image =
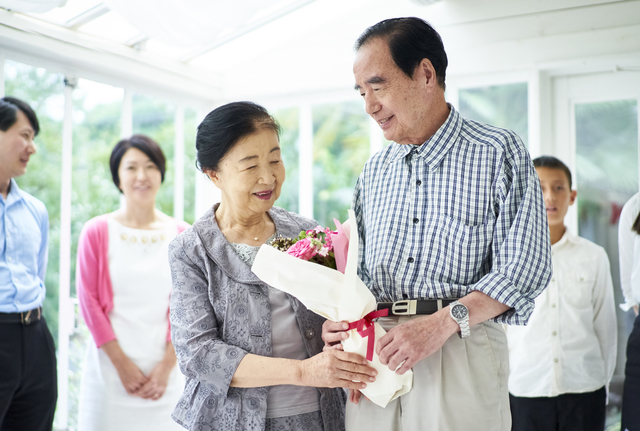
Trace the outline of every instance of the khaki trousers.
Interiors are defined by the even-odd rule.
[[[500,324],[485,322],[471,327],[471,336],[463,340],[456,335],[449,338],[441,350],[422,360],[413,367],[414,378],[412,391],[391,402],[383,409],[362,396],[358,405],[347,401],[346,416],[346,431],[508,431],[512,428],[507,385],[508,379],[508,352],[506,336]],[[422,316],[380,318],[378,322],[387,331],[399,324]]]

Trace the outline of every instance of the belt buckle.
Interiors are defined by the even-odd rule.
[[[21,321],[22,325],[27,326],[39,320],[40,320],[40,310],[38,307],[38,314],[37,316],[33,315],[33,310],[28,310],[30,311],[20,313],[21,317]]]
[[[395,315],[416,315],[417,300],[403,300],[401,301],[397,301],[392,304],[392,313]]]

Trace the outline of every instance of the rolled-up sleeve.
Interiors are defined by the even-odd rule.
[[[170,306],[171,333],[179,366],[183,374],[206,385],[215,395],[226,397],[233,376],[240,362],[248,352],[236,346],[226,343],[222,340],[215,313],[210,297],[209,283],[204,262],[197,262],[195,255],[193,260],[185,250],[182,237],[178,237],[169,245],[169,257],[173,287]],[[222,297],[215,300],[224,300]]]
[[[529,157],[519,151],[514,157],[506,158],[498,178],[496,203],[498,207],[492,246],[493,261],[491,271],[469,288],[482,292],[511,308],[493,320],[501,323],[525,325],[534,307],[534,300],[548,284],[552,273],[551,251],[546,211],[538,176]]]

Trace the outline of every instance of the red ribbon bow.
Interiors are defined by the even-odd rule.
[[[370,312],[361,319],[350,323],[348,330],[356,329],[359,335],[363,338],[368,338],[367,343],[367,351],[366,358],[368,361],[372,361],[375,341],[375,328],[373,320],[379,317],[383,317],[388,316],[388,308],[383,310],[375,311]]]

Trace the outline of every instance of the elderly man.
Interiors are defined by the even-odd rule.
[[[47,263],[48,225],[48,215],[44,204],[18,187],[14,178],[25,174],[30,157],[37,151],[33,140],[39,130],[38,120],[32,109],[23,101],[9,97],[0,98],[0,431],[18,430],[41,431],[51,431],[57,396],[56,361],[54,341],[42,315],[42,305],[45,295],[44,281]]]
[[[505,333],[499,323],[524,325],[533,309],[535,297],[546,287],[551,275],[551,256],[545,209],[538,179],[526,149],[514,132],[466,120],[444,98],[447,57],[439,33],[418,17],[385,20],[367,29],[357,41],[354,71],[356,87],[365,101],[366,110],[393,143],[373,156],[366,164],[356,186],[353,201],[361,240],[359,275],[379,301],[378,309],[389,308],[389,317],[379,321],[388,332],[375,346],[381,362],[399,374],[414,369],[413,390],[382,409],[354,392],[347,408],[347,430],[509,430],[511,424],[507,386],[508,356]],[[340,348],[338,342],[347,337],[345,322],[326,322],[322,333],[327,348]]]

